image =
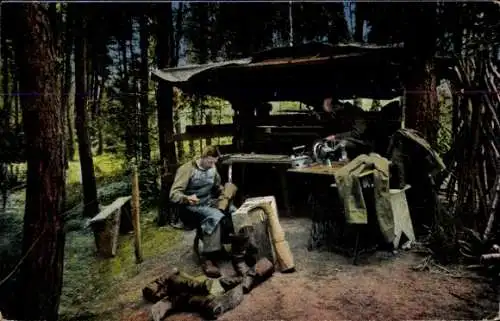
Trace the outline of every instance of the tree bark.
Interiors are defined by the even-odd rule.
[[[11,68],[13,78],[12,83],[13,81],[13,86],[12,90],[15,94],[15,96],[13,96],[14,102],[14,118],[15,130],[18,132],[20,129],[20,98],[18,92],[19,94],[19,73],[18,68],[13,61]]]
[[[1,36],[1,45],[2,67],[2,87],[4,95],[3,96],[3,106],[4,118],[2,119],[0,124],[2,127],[0,130],[3,132],[8,132],[10,128],[11,108],[11,102],[9,94],[9,49],[7,46],[7,30],[6,26],[7,22],[7,19],[2,19]]]
[[[364,22],[363,3],[358,2],[356,3],[355,20],[355,24],[354,41],[357,42],[361,43],[363,42]]]
[[[87,112],[86,108],[87,90],[85,82],[86,78],[86,63],[87,59],[86,48],[86,40],[84,36],[85,24],[85,18],[80,15],[75,15],[75,30],[78,31],[75,35],[75,112],[76,116],[75,125],[77,135],[83,188],[84,200],[84,214],[88,217],[94,217],[99,211],[97,196],[96,180],[95,178],[92,154],[87,125]]]
[[[431,145],[436,146],[439,126],[439,107],[436,88],[436,79],[434,67],[434,58],[436,51],[436,46],[437,36],[434,30],[437,28],[437,9],[436,4],[429,4],[425,6],[416,7],[411,12],[407,12],[408,20],[408,26],[405,32],[405,48],[407,52],[409,71],[406,77],[406,126],[412,128],[421,132]],[[432,31],[424,33],[420,31],[424,28]]]
[[[173,87],[163,81],[158,82],[157,97],[158,122],[159,132],[159,139],[160,155],[162,167],[161,174],[161,186],[160,205],[158,222],[159,226],[167,224],[170,185],[168,176],[172,176],[171,169],[177,163],[174,138],[173,135],[174,131],[173,124]],[[159,68],[166,68],[172,65],[173,34],[172,19],[172,4],[168,3],[163,5],[158,5],[157,12],[158,12],[157,21],[157,38],[156,53]]]
[[[63,116],[63,134],[65,138],[69,136],[70,139],[66,139],[66,144],[65,159],[66,169],[68,169],[68,160],[74,160],[74,145],[70,118],[66,116],[69,115],[69,96],[71,88],[72,74],[71,57],[73,46],[72,26],[71,26],[73,17],[70,10],[67,10],[66,19],[66,23],[64,45],[64,75],[62,78],[62,86],[61,101]]]
[[[98,155],[102,155],[104,150],[104,142],[103,131],[102,124],[103,126],[102,113],[102,107],[104,95],[105,85],[105,79],[103,75],[100,84],[98,98],[98,102],[96,114],[96,118],[98,135],[98,148],[97,153]]]
[[[151,153],[149,141],[149,100],[148,102],[149,84],[148,52],[149,46],[149,36],[147,18],[143,15],[140,19],[140,36],[141,58],[141,94],[140,98],[141,114],[141,152],[143,160],[150,161],[150,153]]]
[[[22,95],[21,101],[26,139],[28,165],[26,199],[23,234],[23,251],[25,258],[21,268],[22,277],[19,303],[20,307],[18,319],[29,320],[57,320],[62,285],[65,235],[63,228],[62,213],[62,203],[65,186],[65,175],[63,153],[62,117],[60,96],[52,94],[60,90],[56,71],[57,61],[53,30],[44,4],[18,4],[17,28],[15,32],[19,33],[16,55],[20,78],[20,92],[37,94]]]

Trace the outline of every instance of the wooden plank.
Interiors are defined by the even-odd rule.
[[[338,162],[334,162],[331,166],[319,164],[315,164],[308,167],[288,169],[288,172],[296,173],[301,174],[325,175],[330,176],[334,176],[337,171],[345,165],[345,163]]]
[[[215,133],[224,135],[229,136],[233,135],[235,128],[236,127],[232,124],[206,124],[202,125],[187,125],[186,127],[186,131],[184,132],[191,134],[196,134],[209,135]]]
[[[222,164],[227,165],[227,164],[242,163],[267,164],[286,164],[291,165],[293,161],[288,155],[261,154],[245,154],[236,154],[230,155],[222,161]]]
[[[205,134],[201,134],[199,133],[195,134],[185,133],[179,134],[175,134],[173,138],[173,141],[182,141],[191,140],[204,139],[208,137],[210,138],[225,137],[230,137],[233,135],[231,134],[221,133],[213,132],[215,133]]]
[[[124,196],[126,197],[121,197],[116,199],[114,202],[107,206],[99,213],[95,216],[89,221],[89,224],[93,224],[99,221],[105,220],[106,219],[113,213],[115,209],[120,208],[126,203],[131,200],[132,196]]]
[[[95,242],[98,253],[102,256],[107,258],[115,256],[117,247],[122,213],[122,207],[130,201],[131,196],[120,197],[111,204],[107,206],[93,218],[89,222],[94,234]]]

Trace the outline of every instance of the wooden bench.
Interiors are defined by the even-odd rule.
[[[117,198],[112,204],[106,206],[94,217],[89,221],[89,225],[92,229],[94,234],[97,250],[99,255],[107,258],[115,256],[118,242],[119,231],[125,232],[130,231],[132,226],[130,207],[131,196]]]

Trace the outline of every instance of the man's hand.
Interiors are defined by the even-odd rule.
[[[198,198],[195,194],[191,195],[186,197],[186,198],[189,204],[190,205],[194,205],[198,204],[200,200]]]

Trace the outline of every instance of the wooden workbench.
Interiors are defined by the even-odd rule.
[[[302,174],[323,175],[330,176],[334,176],[336,172],[346,164],[347,163],[341,162],[336,162],[331,164],[333,165],[331,166],[316,163],[306,167],[288,169],[288,172],[293,173]]]

